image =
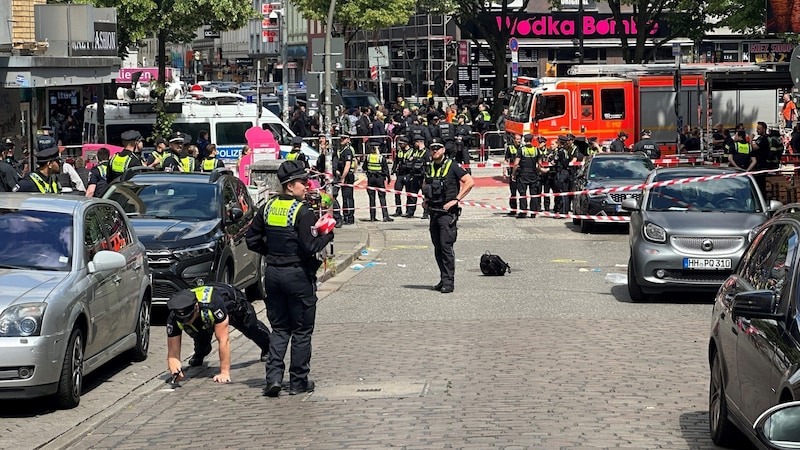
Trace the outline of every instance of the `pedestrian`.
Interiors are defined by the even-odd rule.
[[[511,177],[512,181],[516,182],[519,195],[519,201],[520,209],[516,218],[524,218],[528,217],[535,218],[540,210],[540,201],[539,197],[540,189],[540,183],[539,179],[540,169],[540,155],[536,146],[533,145],[533,136],[528,134],[523,137],[523,145],[517,155]],[[528,194],[531,198],[528,202]]]
[[[629,137],[627,133],[623,131],[620,131],[617,138],[610,143],[610,152],[627,152],[629,147],[625,144],[625,140]]]
[[[60,172],[61,161],[58,147],[53,147],[40,150],[36,156],[38,170],[29,173],[26,177],[21,178],[13,189],[13,192],[36,192],[50,194],[57,194],[61,192],[58,182],[58,175]]]
[[[109,164],[108,181],[112,182],[121,175],[126,170],[132,167],[141,166],[142,163],[138,156],[136,156],[135,151],[142,139],[141,133],[132,129],[121,134],[123,146],[123,150],[111,157]]]
[[[286,156],[285,160],[296,160],[302,162],[306,169],[310,168],[308,160],[306,156],[302,151],[303,138],[300,136],[294,136],[291,141],[292,147],[290,151]]]
[[[517,180],[513,175],[518,161],[518,157],[522,144],[522,137],[518,134],[512,134],[512,142],[507,144],[504,159],[504,164],[506,167],[503,171],[503,179],[507,180],[510,193],[509,201],[508,202],[510,210],[508,213],[509,216],[515,216],[519,211],[517,210],[518,200]]]
[[[445,157],[445,149],[441,142],[431,148],[432,154],[432,159],[429,170],[426,175],[423,191],[425,200],[423,206],[430,211],[430,224],[429,228],[434,250],[435,257],[440,273],[440,281],[432,288],[442,293],[450,293],[454,291],[455,257],[453,246],[457,239],[457,222],[461,212],[459,202],[464,200],[474,185],[472,177],[461,167],[451,159]]]
[[[417,203],[417,194],[421,191],[425,176],[426,169],[429,164],[431,155],[425,145],[425,138],[422,136],[418,136],[414,143],[414,148],[409,159],[409,165],[411,169],[410,181],[406,187],[406,194],[413,194],[408,197],[408,204],[405,215],[402,217],[409,218],[414,217]],[[428,216],[428,210],[424,209],[422,217],[425,220]]]
[[[770,145],[768,135],[768,128],[766,123],[760,120],[757,124],[756,134],[752,142],[752,150],[757,162],[755,170],[764,170],[770,168],[768,163],[770,151]],[[754,175],[754,177],[762,192],[766,193],[766,173]]]
[[[309,378],[312,334],[314,327],[317,297],[316,292],[316,271],[322,263],[315,256],[333,240],[333,234],[330,229],[321,227],[314,214],[303,202],[307,192],[308,174],[300,161],[284,161],[276,172],[283,191],[280,195],[271,199],[259,209],[246,236],[247,247],[263,255],[267,266],[265,276],[267,315],[272,328],[272,332],[266,369],[266,387],[263,395],[276,398],[280,393],[285,369],[284,359],[287,348],[291,339],[291,352],[289,372],[289,395],[313,391],[314,383]]]
[[[660,158],[661,154],[659,147],[651,137],[651,131],[647,129],[643,129],[641,132],[641,138],[632,148],[632,152],[643,152],[650,160],[655,160]]]
[[[202,161],[199,168],[201,172],[210,172],[217,168],[224,168],[225,166],[222,160],[217,158],[217,148],[216,144],[210,143],[206,147],[206,157]]]
[[[100,147],[97,151],[97,158],[98,162],[90,171],[85,196],[102,198],[109,187],[108,176],[110,152],[108,148],[104,147]]]
[[[506,128],[506,121],[509,116],[509,112],[508,108],[503,108],[503,111],[501,115],[496,122],[496,129],[499,131],[504,132]]]
[[[61,170],[59,176],[59,182],[62,188],[62,192],[69,193],[78,193],[84,197],[86,189],[82,179],[74,166],[75,162],[73,158],[62,158]]]
[[[795,103],[792,100],[790,94],[786,93],[783,96],[783,101],[782,116],[784,120],[784,128],[789,129],[793,129],[793,124],[797,119],[797,111]]]
[[[231,356],[228,325],[231,325],[260,347],[262,361],[266,359],[270,345],[270,332],[264,323],[259,320],[252,305],[243,292],[230,285],[216,282],[209,282],[202,286],[178,291],[171,296],[167,303],[169,314],[166,321],[168,370],[180,381],[183,377],[181,366],[181,343],[182,333],[186,332],[193,340],[194,354],[189,360],[189,366],[196,367],[202,365],[205,357],[211,353],[212,334],[217,339],[219,348],[220,373],[213,377],[213,382],[226,383],[231,382],[230,371]]]
[[[202,161],[207,158],[208,154],[207,147],[210,143],[209,138],[209,134],[208,130],[201,130],[198,134],[197,147],[199,152],[198,159]]]
[[[353,186],[355,179],[354,151],[350,141],[350,135],[343,132],[340,136],[340,145],[335,155],[333,165],[335,169],[334,176],[334,182],[333,197],[335,201],[341,188],[342,199],[341,203],[342,207],[341,215],[342,219],[340,223],[344,225],[355,225],[354,214],[355,203],[354,205]]]
[[[700,128],[693,128],[680,149],[681,153],[696,152],[700,152],[702,145],[700,138]]]
[[[249,145],[244,145],[241,150],[240,153],[239,157],[237,158],[236,167],[236,172],[238,175],[241,162],[243,157],[247,156],[251,151],[251,147],[250,149]]]
[[[368,189],[370,221],[375,222],[377,213],[375,197],[378,196],[381,207],[384,222],[392,222],[393,220],[389,215],[386,203],[386,194],[385,190],[387,182],[391,182],[388,165],[386,157],[381,154],[380,144],[372,143],[371,154],[368,154],[363,164],[363,169],[367,175],[367,186],[377,189]]]
[[[743,129],[735,133],[734,138],[734,146],[731,153],[728,156],[729,166],[744,170],[748,172],[756,167],[757,161],[750,143],[747,142],[746,137],[746,133]]]
[[[408,139],[406,136],[402,135],[397,138],[397,144],[398,148],[393,163],[391,174],[395,176],[395,181],[393,187],[395,194],[395,202],[396,210],[393,216],[398,217],[403,215],[402,211],[404,198],[403,191],[405,189],[407,195],[411,188],[411,159],[412,151],[409,146]],[[406,198],[406,203],[410,200]]]
[[[0,192],[12,192],[14,188],[17,184],[20,178],[18,173],[14,166],[14,150],[15,148],[12,140],[7,138],[4,143],[3,158],[0,162]]]

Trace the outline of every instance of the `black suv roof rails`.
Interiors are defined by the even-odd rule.
[[[234,174],[232,170],[228,168],[221,167],[213,169],[211,173],[210,172],[209,182],[213,183],[217,181],[221,176],[225,175],[229,175],[233,176]]]
[[[150,172],[154,171],[154,168],[146,166],[135,166],[137,167],[132,167],[125,170],[116,181],[123,182],[128,181],[136,175],[140,173],[146,172]]]

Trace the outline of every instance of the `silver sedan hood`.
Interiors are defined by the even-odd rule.
[[[732,212],[708,212],[686,211],[648,211],[644,219],[662,227],[671,235],[682,234],[696,236],[709,235],[746,235],[749,231],[765,222],[767,218],[765,214],[740,213]]]
[[[46,271],[42,271],[11,269],[0,269],[0,303],[0,311],[4,310],[10,305],[15,304],[33,302],[40,302],[46,299],[50,294],[69,274],[69,272]]]

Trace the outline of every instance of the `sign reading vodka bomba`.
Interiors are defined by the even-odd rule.
[[[669,30],[665,21],[657,21],[646,24],[638,24],[633,15],[623,15],[620,21],[615,20],[612,14],[602,14],[586,12],[581,22],[577,14],[564,13],[542,14],[520,14],[517,18],[495,14],[482,14],[476,20],[482,23],[488,30],[500,30],[504,26],[509,29],[511,37],[520,39],[539,38],[557,38],[572,39],[580,35],[579,24],[582,24],[583,34],[585,39],[616,37],[621,30],[626,36],[635,36],[641,26],[650,26],[649,37],[668,37]],[[466,23],[466,28],[480,37],[479,27],[475,26],[474,22]]]

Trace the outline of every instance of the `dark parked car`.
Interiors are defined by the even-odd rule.
[[[256,209],[246,187],[229,169],[220,168],[208,173],[189,173],[142,171],[129,176],[123,175],[127,180],[112,185],[104,197],[117,201],[127,214],[140,239],[144,243],[153,277],[153,303],[164,303],[175,291],[201,285],[208,281],[216,281],[234,285],[241,289],[247,289],[249,298],[264,298],[263,269],[260,255],[247,249],[244,236],[251,225]]]
[[[642,184],[650,173],[655,167],[651,160],[640,153],[599,153],[590,158],[579,170],[576,177],[575,191],[618,187]],[[629,198],[637,199],[641,197],[641,190],[575,195],[573,199],[573,210],[576,214],[598,216],[614,216],[629,215],[630,213],[621,207],[622,201]],[[590,219],[573,219],[574,224],[580,224],[581,232],[588,233],[596,222]]]
[[[632,211],[629,236],[630,256],[628,263],[628,290],[632,301],[646,301],[650,295],[667,291],[715,292],[737,265],[748,243],[751,232],[765,222],[773,212],[783,205],[775,200],[767,202],[751,175],[738,175],[736,169],[709,167],[674,167],[654,169],[645,182],[660,184],[644,190],[641,199],[625,199],[622,207]],[[674,181],[695,177],[712,177],[707,181],[679,183]]]
[[[709,345],[710,379],[709,402],[710,431],[714,442],[720,445],[729,445],[737,442],[740,430],[755,443],[757,439],[753,425],[764,411],[777,404],[798,400],[800,396],[800,294],[798,279],[798,255],[800,251],[800,205],[794,204],[780,210],[756,232],[735,271],[727,279],[718,291],[713,309]],[[800,421],[793,424],[795,440],[800,440]],[[769,431],[777,437],[780,430],[776,428]]]

